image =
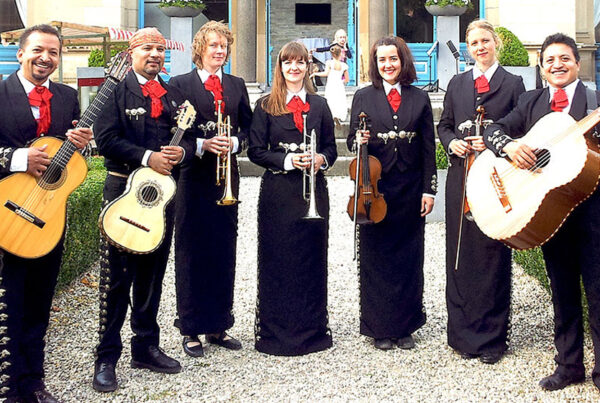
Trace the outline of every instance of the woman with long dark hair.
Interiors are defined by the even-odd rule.
[[[249,137],[249,160],[267,169],[262,178],[258,206],[258,296],[255,329],[255,349],[268,354],[289,356],[306,354],[327,349],[333,344],[328,324],[327,303],[327,259],[329,202],[324,170],[332,166],[337,157],[333,120],[325,99],[315,94],[308,77],[308,53],[303,44],[291,42],[283,46],[278,55],[271,94],[261,99],[256,105]],[[316,211],[323,219],[306,219],[309,208],[303,189],[311,189],[309,175],[311,168],[316,173],[313,197],[316,203]],[[315,134],[314,160],[304,146],[311,142],[302,133]]]
[[[412,55],[405,42],[400,38],[391,36],[379,39],[372,47],[370,52],[369,75],[372,85],[357,91],[354,97],[351,112],[350,130],[347,142],[349,149],[355,149],[360,113],[366,113],[368,122],[368,130],[361,133],[362,142],[367,143],[369,154],[378,158],[383,166],[379,188],[387,203],[387,213],[382,222],[369,225],[361,225],[359,233],[360,321],[360,333],[374,339],[374,347],[385,350],[392,349],[396,345],[404,349],[414,348],[415,343],[411,334],[425,324],[426,318],[422,301],[424,281],[423,269],[425,216],[432,211],[437,184],[434,150],[435,146],[432,111],[428,94],[410,84],[417,78]]]

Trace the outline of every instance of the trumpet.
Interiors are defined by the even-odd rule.
[[[223,115],[221,111],[221,100],[218,100],[217,136],[224,136],[227,138],[228,150],[225,154],[220,152],[217,154],[216,175],[216,185],[220,186],[222,179],[225,183],[225,189],[222,198],[215,203],[222,206],[233,205],[239,202],[235,197],[232,190],[231,165],[231,131],[230,116],[223,118]]]
[[[315,198],[316,188],[314,164],[316,151],[316,134],[313,128],[309,137],[307,133],[306,114],[303,114],[304,125],[303,130],[303,141],[307,148],[305,151],[310,153],[311,165],[304,171],[303,178],[303,198],[309,203],[309,207],[307,213],[302,219],[314,220],[323,219],[318,213],[316,206],[316,200]]]

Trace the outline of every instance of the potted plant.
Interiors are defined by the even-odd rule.
[[[526,90],[536,89],[536,71],[535,67],[530,67],[528,52],[516,35],[509,30],[503,27],[497,27],[495,30],[501,40],[502,44],[498,52],[498,61],[505,69],[513,74],[522,76]]]
[[[195,17],[199,15],[204,9],[206,7],[202,0],[161,0],[158,6],[164,14],[170,17]]]
[[[431,14],[435,16],[459,16],[463,14],[467,9],[473,7],[470,0],[425,0],[425,6],[426,10]]]

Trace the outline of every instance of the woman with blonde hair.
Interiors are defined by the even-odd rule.
[[[458,129],[462,122],[477,120],[477,108],[482,107],[485,112],[484,119],[495,121],[503,117],[514,108],[520,95],[525,89],[521,78],[509,73],[498,64],[497,53],[500,41],[492,25],[484,20],[475,20],[468,25],[466,32],[467,47],[476,64],[473,69],[453,77],[448,86],[444,101],[444,108],[438,128],[438,136],[449,156],[450,163],[446,185],[446,268],[447,278],[446,295],[448,314],[448,344],[465,359],[479,358],[484,363],[492,364],[500,360],[507,347],[511,285],[511,252],[505,245],[484,235],[474,221],[470,221],[463,215],[463,183],[465,172],[465,156],[486,150],[482,136],[476,137],[475,126],[464,130]]]
[[[327,61],[324,72],[315,72],[310,75],[311,80],[314,76],[324,77],[328,77],[325,89],[325,97],[337,125],[346,119],[348,110],[346,99],[346,94],[344,84],[348,83],[348,65],[341,61],[341,48],[338,46],[333,46],[331,49],[332,60]]]
[[[183,166],[178,186],[175,243],[175,261],[178,319],[174,322],[183,336],[183,348],[185,353],[193,357],[203,356],[203,347],[198,335],[204,334],[207,342],[229,349],[241,349],[241,343],[225,332],[234,324],[233,308],[238,212],[237,205],[216,205],[225,193],[225,180],[216,185],[216,170],[219,153],[224,154],[231,148],[231,188],[235,198],[239,198],[239,175],[236,155],[244,150],[251,121],[251,112],[247,90],[243,79],[224,73],[223,67],[229,59],[233,35],[225,24],[210,20],[200,28],[193,40],[193,60],[197,67],[189,73],[171,78],[170,84],[178,88],[193,105],[197,113],[193,131],[197,146],[196,155],[190,163]],[[219,106],[223,117],[230,117],[231,141],[225,135],[218,135],[215,123]]]
[[[332,117],[325,99],[315,94],[308,77],[308,52],[302,43],[292,42],[285,44],[278,54],[271,93],[257,102],[250,131],[248,155],[251,161],[267,169],[262,178],[258,206],[258,295],[255,325],[255,349],[268,354],[288,356],[305,354],[323,350],[332,346],[332,338],[328,325],[327,302],[327,260],[329,201],[324,171],[333,165],[337,157]],[[314,196],[317,214],[323,219],[304,219],[310,209],[303,188],[303,180],[310,189],[309,170],[315,171]],[[303,133],[315,135],[314,160],[305,146],[311,142]]]

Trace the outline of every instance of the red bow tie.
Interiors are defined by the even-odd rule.
[[[161,115],[163,110],[163,106],[162,102],[160,98],[168,92],[160,85],[160,83],[154,80],[148,80],[145,85],[141,85],[142,92],[145,97],[150,96],[151,100],[151,118],[157,118]]]
[[[475,82],[475,90],[476,88],[478,94],[486,93],[490,90],[489,83],[489,82],[485,76],[486,75],[482,75],[476,79]]]
[[[398,91],[394,88],[392,88],[388,94],[387,99],[394,112],[398,112],[397,111],[402,101],[401,96]]]
[[[36,133],[37,137],[45,133],[49,130],[51,123],[51,113],[50,100],[53,95],[46,86],[36,86],[28,95],[30,105],[39,108],[39,112],[40,114],[39,119],[36,120],[38,124]]]
[[[568,106],[568,104],[569,104],[567,95],[564,89],[557,89],[554,93],[551,103],[551,107],[552,111],[562,112],[564,108]]]
[[[293,98],[289,101],[287,105],[287,109],[293,114],[293,118],[295,125],[300,132],[303,132],[304,127],[303,122],[302,113],[308,113],[310,109],[310,106],[307,101],[306,103],[302,102],[299,96],[293,96]]]
[[[223,113],[225,109],[225,103],[223,99],[223,92],[221,83],[217,75],[214,74],[209,76],[207,80],[204,83],[205,89],[212,92],[214,97],[215,105],[215,111],[219,112],[218,111],[218,101],[221,101],[221,112]]]

